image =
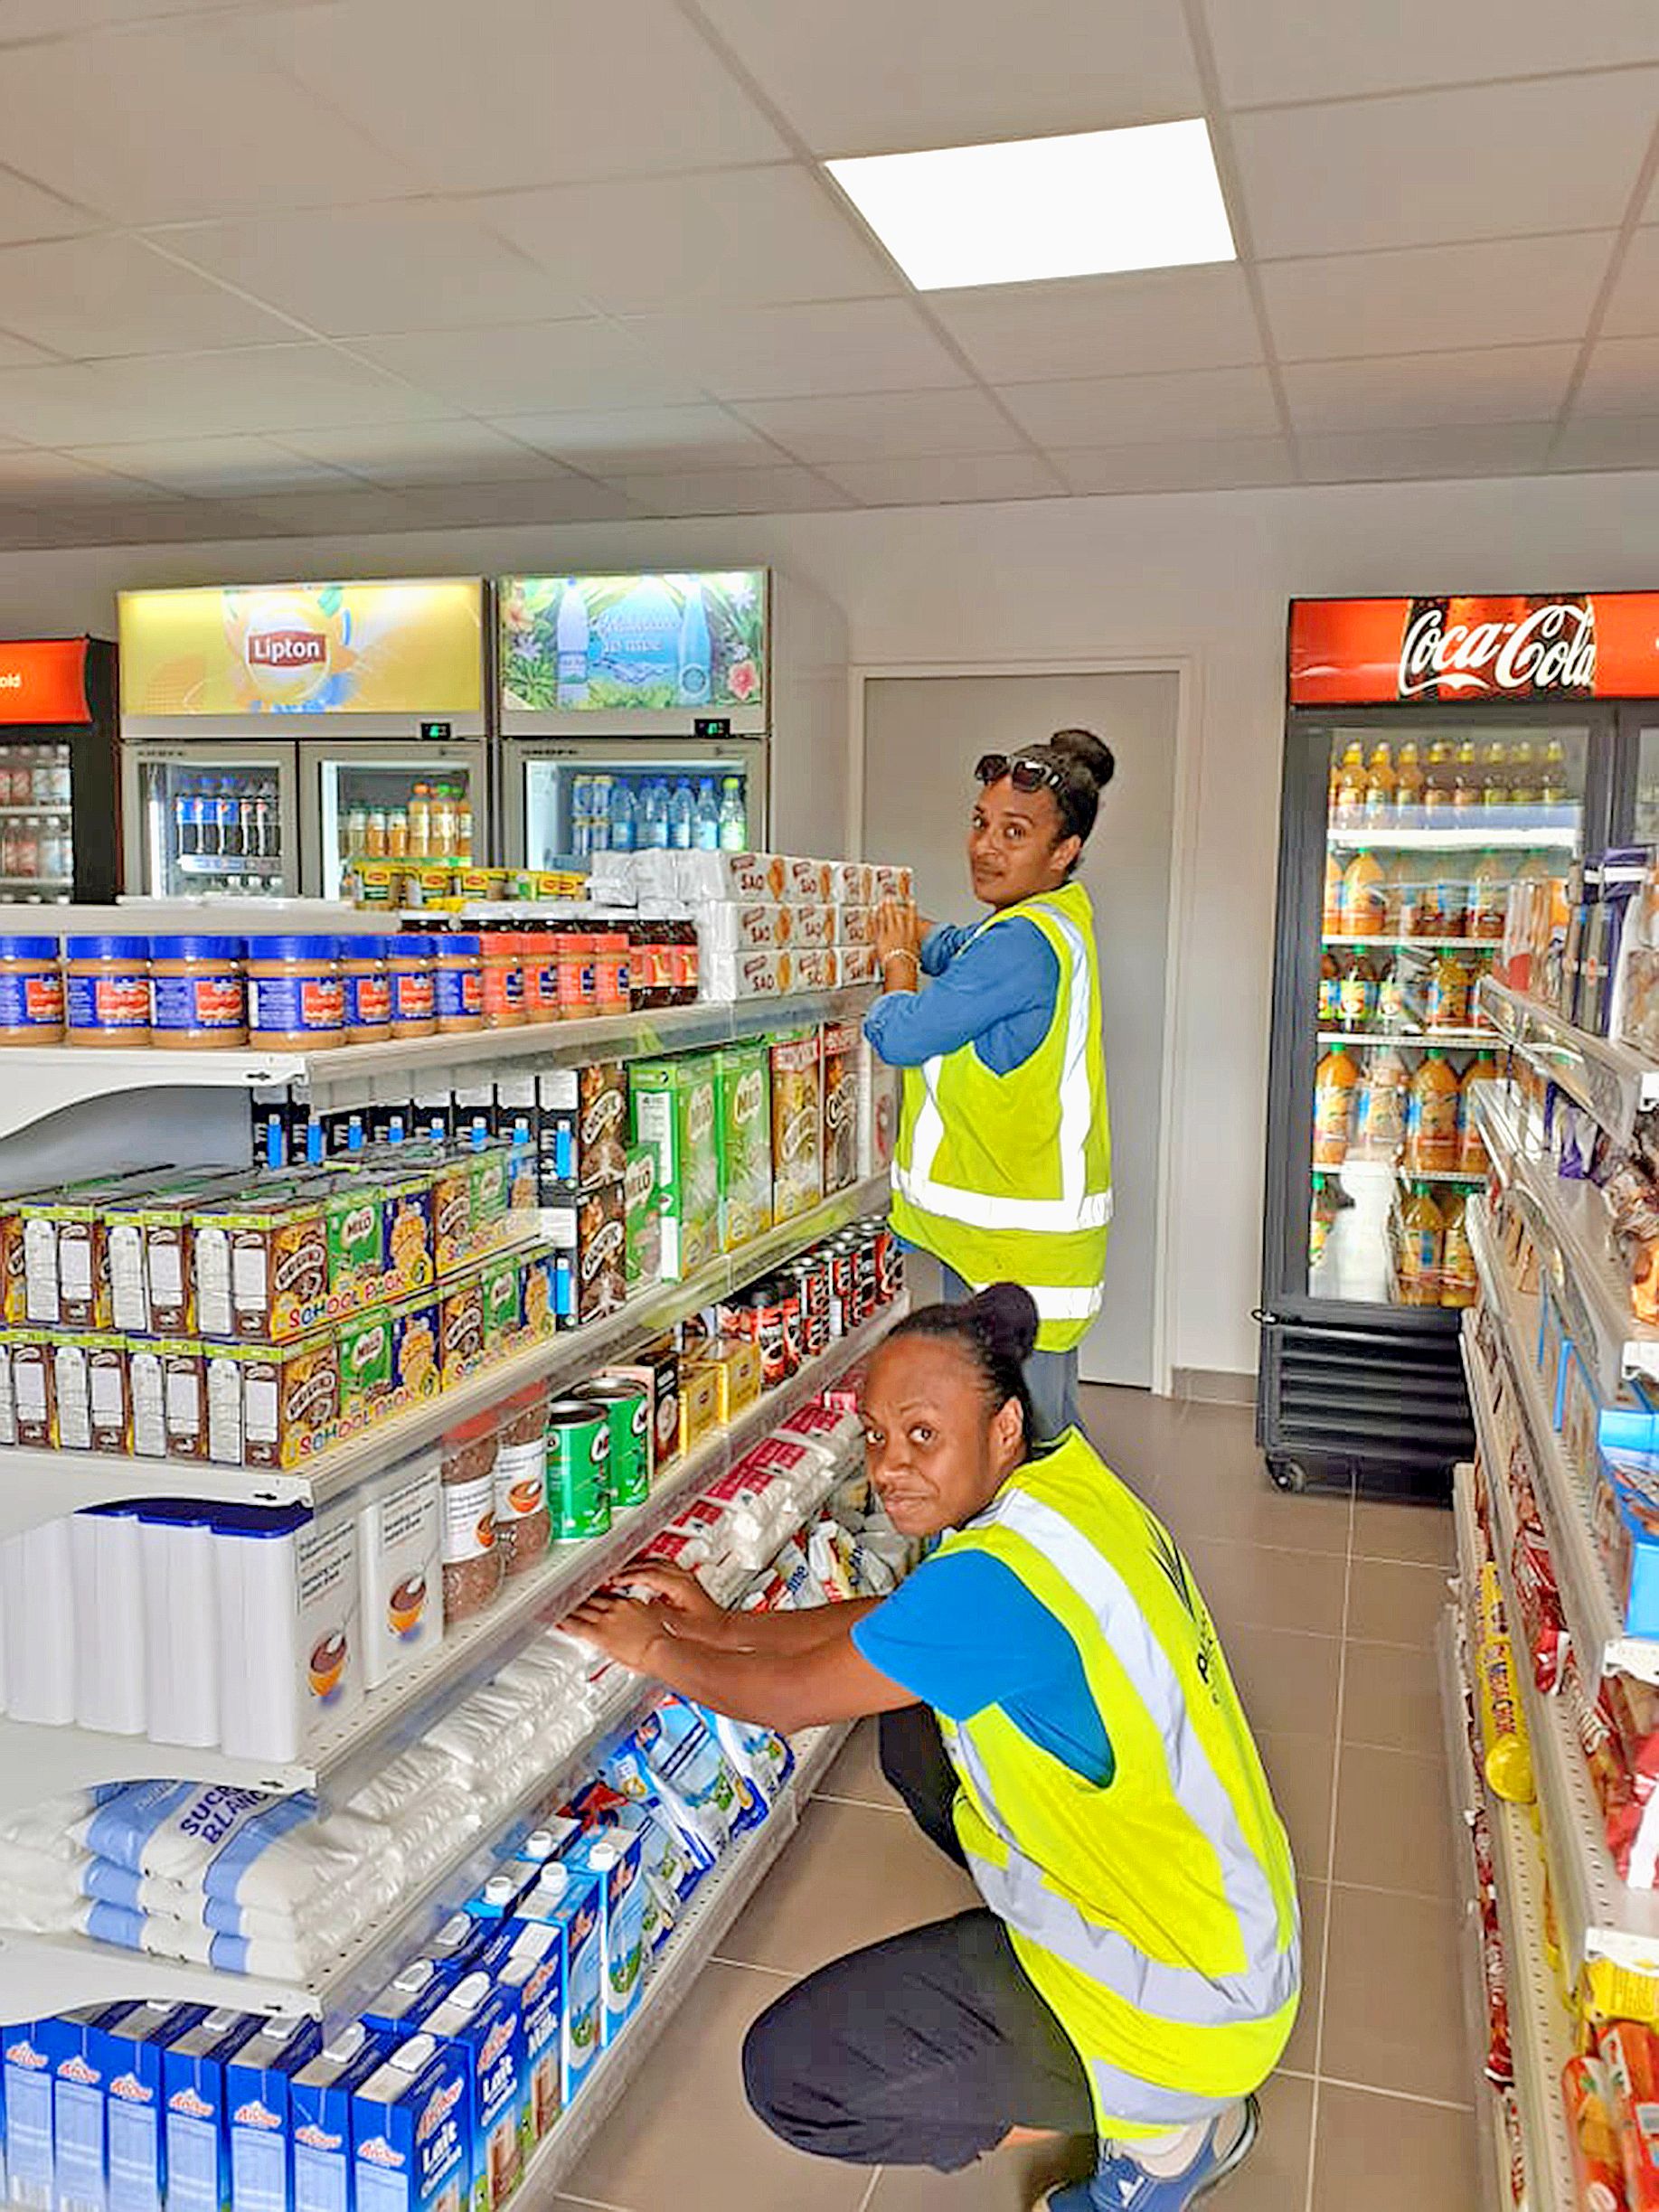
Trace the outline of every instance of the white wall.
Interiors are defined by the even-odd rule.
[[[90,629],[110,634],[118,585],[334,574],[476,572],[627,562],[718,566],[768,562],[815,586],[844,609],[854,662],[930,665],[1190,656],[1200,682],[1196,834],[1187,861],[1179,939],[1183,1008],[1177,1028],[1173,1364],[1241,1370],[1254,1367],[1268,996],[1270,975],[1286,600],[1296,596],[1659,587],[1659,475],[1598,476],[1068,501],[883,512],[153,549],[119,548],[0,557],[0,635]],[[779,821],[815,824],[840,790],[841,761],[825,762],[830,719],[817,716],[813,749],[792,754],[789,727],[778,739]]]

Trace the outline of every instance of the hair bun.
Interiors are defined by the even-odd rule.
[[[1035,1350],[1040,1321],[1035,1303],[1028,1289],[1010,1282],[1000,1282],[988,1286],[970,1301],[976,1324],[993,1349],[1022,1367]]]
[[[1076,765],[1090,777],[1098,791],[1109,784],[1115,774],[1115,757],[1110,748],[1093,731],[1080,728],[1068,728],[1054,732],[1050,741],[1051,748]]]

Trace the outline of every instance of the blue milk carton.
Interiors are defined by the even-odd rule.
[[[581,1840],[567,1852],[565,1863],[593,1877],[599,1886],[604,1987],[601,2041],[608,2048],[637,2009],[642,1995],[646,1950],[646,1889],[641,1835],[618,1829],[603,1830]]]
[[[51,2061],[38,2024],[24,2023],[6,2030],[0,2049],[6,2132],[6,2170],[7,2202],[25,2212],[50,2212],[53,2202],[52,2095]]]
[[[366,2025],[398,2040],[407,2039],[419,2018],[458,1977],[447,1964],[425,1954],[411,1961],[363,2008],[362,2018]]]
[[[561,2096],[567,2109],[584,2083],[602,2048],[605,1968],[599,1881],[597,1877],[561,1859],[548,1867],[519,1908],[520,1919],[553,1925],[559,1931],[563,1946],[562,1976],[565,1996],[561,2040]]]
[[[354,2094],[351,2112],[355,2212],[467,2212],[474,2162],[466,2055],[458,2047],[420,2033],[401,2043]]]
[[[162,2057],[168,2212],[230,2212],[231,2191],[229,2122],[225,2086],[225,2063],[264,2026],[259,2017],[224,2007],[209,2012],[171,2042]]]
[[[497,1986],[514,1994],[523,2025],[525,2057],[520,2118],[521,2139],[526,2157],[554,2126],[562,2112],[562,2041],[564,2002],[564,1944],[561,1930],[550,1923],[513,1923],[516,1939],[495,1973]]]
[[[466,1976],[421,2019],[419,2030],[458,2046],[465,2055],[468,2074],[474,2160],[472,2196],[473,2212],[496,2212],[515,2191],[523,2172],[521,2112],[526,2058],[517,1992],[497,1988],[488,1972],[474,1972]]]
[[[167,2197],[164,2090],[165,2049],[175,2035],[185,2033],[203,2018],[203,2008],[152,2001],[129,2007],[108,2018],[98,2031],[98,2046],[106,2072],[106,2146],[107,2197],[109,2212],[161,2212]]]
[[[291,2165],[289,2080],[320,2048],[321,2030],[316,2020],[278,2017],[266,2021],[229,2062],[226,2070],[232,2212],[289,2212]]]
[[[380,2066],[388,2049],[387,2040],[354,2020],[344,2027],[293,2076],[289,2087],[293,2212],[349,2212],[353,2201],[351,2120],[353,2096]]]
[[[56,2212],[107,2212],[106,2124],[107,2060],[98,2040],[98,2022],[109,2016],[108,2009],[82,2019],[57,2019],[39,2023],[42,2042],[50,2062],[52,2113],[53,2205]]]

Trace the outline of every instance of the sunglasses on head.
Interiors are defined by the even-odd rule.
[[[996,751],[981,756],[974,771],[982,786],[989,786],[1007,777],[1015,790],[1028,795],[1045,787],[1058,792],[1063,786],[1063,772],[1056,763],[1031,754],[1006,755]]]

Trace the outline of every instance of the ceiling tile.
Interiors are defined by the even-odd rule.
[[[258,438],[220,437],[159,441],[137,441],[75,447],[72,457],[184,497],[222,498],[301,490],[309,486],[348,488],[351,481],[333,468]]]
[[[1609,336],[1659,334],[1659,226],[1637,230],[1628,240],[1601,328],[1603,334]]]
[[[1303,474],[1309,482],[1381,481],[1415,477],[1455,478],[1538,473],[1543,468],[1554,429],[1551,422],[1528,424],[1493,424],[1304,438],[1297,442]]]
[[[1290,365],[1283,372],[1295,428],[1300,433],[1316,434],[1413,428],[1485,422],[1527,422],[1548,419],[1559,412],[1579,353],[1576,344],[1504,347]]]
[[[1568,422],[1559,435],[1551,457],[1551,466],[1561,469],[1659,468],[1659,415],[1622,417],[1577,417]]]
[[[342,471],[389,489],[422,488],[558,476],[558,463],[478,421],[459,418],[379,427],[368,423],[350,428],[284,432],[282,444],[332,471]]]
[[[7,0],[0,18],[0,45],[47,38],[64,39],[91,29],[157,18],[222,14],[257,4],[259,0]]]
[[[1052,468],[1037,455],[1004,454],[896,457],[840,465],[825,471],[845,492],[863,505],[928,505],[974,501],[991,502],[1060,495],[1065,488]]]
[[[338,109],[237,44],[221,21],[194,20],[0,50],[0,142],[8,163],[40,183],[127,225],[395,195],[414,188],[413,174],[342,118]],[[324,11],[307,8],[293,14],[325,47]]]
[[[0,168],[0,241],[7,242],[71,236],[95,227],[99,219],[91,212],[80,208],[8,169]]]
[[[1367,8],[1361,23],[1342,8],[1308,6],[1305,0],[1229,0],[1207,12],[1224,98],[1231,106],[1281,102],[1644,62],[1659,61],[1659,16],[1648,0],[1580,0],[1569,9],[1554,0],[1466,0],[1450,9],[1440,0],[1392,0],[1388,8]]]
[[[934,295],[929,308],[982,374],[994,382],[1211,367],[1258,361],[1261,344],[1243,273],[1235,267],[1206,267]]]
[[[590,405],[645,405],[699,398],[693,365],[654,354],[623,326],[593,316],[540,323],[414,334],[358,342],[353,350],[446,400],[451,407],[490,416]]]
[[[443,190],[486,190],[707,166],[712,152],[733,164],[774,160],[787,151],[772,127],[670,0],[630,0],[627,7],[591,7],[572,0],[472,0],[465,6],[426,6],[411,36],[410,0],[335,0],[335,5],[260,17],[247,35],[262,52],[409,160],[429,183]]]
[[[490,483],[417,490],[409,495],[419,526],[448,528],[518,525],[626,519],[634,512],[622,490],[566,473],[515,484]]]
[[[1655,394],[1659,394],[1659,341],[1658,337],[1604,338],[1593,350],[1583,381],[1575,399],[1575,412],[1583,415],[1639,415],[1654,411]]]
[[[0,311],[8,328],[44,347],[73,358],[184,352],[213,347],[278,343],[296,337],[292,325],[155,252],[134,238],[109,235],[0,248]]]
[[[617,486],[641,513],[651,516],[810,512],[847,507],[854,503],[825,480],[804,468],[783,466],[720,471],[676,472],[634,475],[619,481]]]
[[[313,491],[259,497],[238,503],[253,517],[281,534],[316,534],[416,528],[414,505],[409,497],[382,489],[360,486],[335,492]]]
[[[1653,129],[1659,96],[1659,71],[1634,71],[1243,115],[1233,118],[1233,136],[1243,198],[1256,251],[1265,259],[1614,227],[1623,222]]]
[[[977,388],[965,386],[947,390],[749,401],[740,410],[746,419],[808,465],[853,463],[898,457],[1024,451],[1026,442],[1006,415]]]
[[[712,467],[775,464],[780,459],[775,445],[728,411],[712,404],[621,410],[573,410],[500,418],[500,428],[508,435],[588,473],[608,478],[640,473],[669,473]]]
[[[30,344],[22,338],[0,332],[0,369],[52,364],[55,357],[38,346]]]
[[[1224,489],[1295,482],[1295,466],[1286,440],[1273,437],[1164,441],[1133,447],[1053,449],[1049,457],[1071,492],[1079,494]]]
[[[93,504],[110,506],[129,502],[145,503],[156,497],[156,487],[114,475],[89,461],[55,451],[33,450],[0,452],[0,497],[22,500],[43,508]]]
[[[722,400],[766,399],[851,391],[878,391],[940,387],[969,381],[915,307],[896,298],[632,319],[627,326],[661,358]]]
[[[1276,436],[1280,427],[1277,401],[1265,367],[1238,367],[1183,373],[1107,377],[1007,385],[1000,396],[1038,444],[1070,447],[1126,445],[1145,438],[1167,438],[1201,423],[1207,437]]]
[[[1610,233],[1502,241],[1264,266],[1260,276],[1277,353],[1285,361],[1564,341],[1582,336],[1614,244]]]
[[[1134,0],[1029,0],[1013,9],[989,0],[843,0],[834,8],[777,5],[778,0],[703,0],[703,11],[815,151],[825,155],[880,153],[1089,129],[1197,115],[1203,105],[1179,7]]]
[[[405,332],[468,325],[536,321],[582,311],[565,305],[557,287],[543,272],[478,221],[433,202],[298,212],[228,222],[171,227],[155,234],[166,251],[229,281],[322,334],[338,336]]]
[[[472,202],[477,215],[546,269],[562,297],[615,313],[650,313],[726,303],[749,306],[899,294],[902,281],[835,193],[802,167],[774,165],[664,178],[644,177],[501,195]]]

